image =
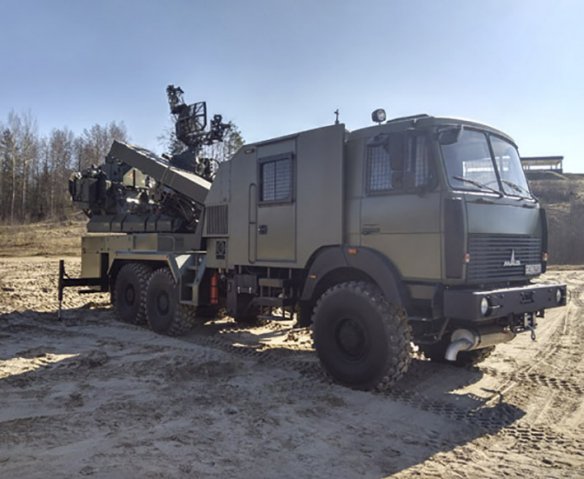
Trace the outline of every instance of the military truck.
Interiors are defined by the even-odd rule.
[[[203,145],[221,141],[229,126],[216,114],[208,131],[205,102],[186,106],[180,88],[169,86],[168,94],[178,139],[187,145],[186,151],[167,158],[115,141],[104,164],[74,175],[69,185],[74,202],[89,214],[88,233],[82,240],[82,278],[68,278],[62,263],[58,288],[86,285],[93,291],[110,292],[119,319],[132,323],[146,323],[159,334],[183,335],[198,317],[212,317],[222,310],[239,322],[296,318],[298,326],[312,326],[315,349],[324,368],[336,382],[358,389],[388,388],[408,370],[413,343],[430,359],[470,365],[484,358],[497,345],[523,332],[533,332],[545,309],[566,305],[566,285],[534,281],[545,271],[548,255],[546,215],[526,183],[515,142],[503,132],[474,121],[418,115],[386,121],[384,110],[372,112],[373,125],[350,132],[340,123],[245,145],[229,160],[218,165],[200,155]]]

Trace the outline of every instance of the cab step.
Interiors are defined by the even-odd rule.
[[[295,301],[291,298],[262,297],[254,298],[253,302],[255,305],[274,308],[283,308],[291,306],[295,304]]]

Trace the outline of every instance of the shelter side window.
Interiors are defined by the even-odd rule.
[[[293,181],[292,166],[292,154],[276,157],[278,158],[260,160],[260,202],[284,202],[292,200]]]

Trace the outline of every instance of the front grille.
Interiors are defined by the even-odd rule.
[[[541,239],[527,236],[513,235],[470,234],[468,240],[468,251],[470,255],[470,261],[467,267],[467,280],[472,281],[495,280],[509,280],[525,278],[525,265],[541,263]],[[518,263],[512,265],[509,263]]]

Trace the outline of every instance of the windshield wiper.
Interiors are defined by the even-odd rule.
[[[528,190],[513,182],[505,179],[501,179],[501,183],[502,182],[510,187],[514,190],[519,193],[525,193],[529,196],[520,196],[522,195],[518,196],[523,199],[532,199],[532,195],[531,194]]]
[[[452,176],[452,178],[462,182],[465,182],[473,185],[481,189],[485,189],[496,194],[500,197],[503,197],[503,193],[500,191],[487,185],[471,179],[459,176]]]

